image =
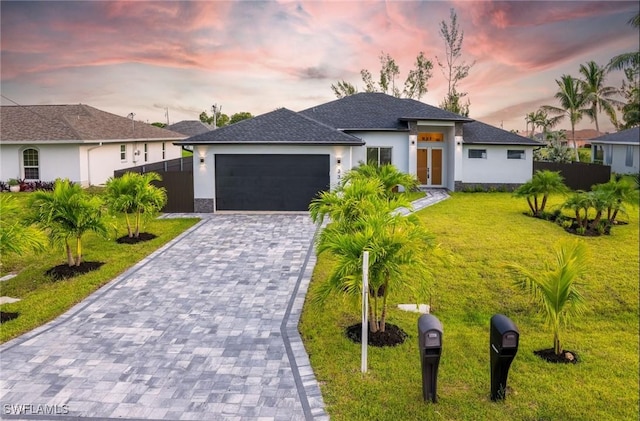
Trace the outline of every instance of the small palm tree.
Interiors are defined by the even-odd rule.
[[[167,203],[166,189],[157,187],[152,184],[153,181],[161,181],[161,176],[154,172],[143,174],[128,172],[117,178],[111,178],[107,181],[105,195],[108,206],[111,211],[115,213],[124,213],[127,226],[128,236],[131,238],[139,238],[141,222],[143,218],[151,218]],[[130,218],[131,214],[134,219],[133,227]]]
[[[530,293],[534,300],[540,307],[541,311],[545,314],[548,325],[553,332],[554,339],[553,344],[555,354],[560,355],[563,351],[562,343],[560,337],[561,324],[566,324],[569,317],[581,314],[584,309],[584,300],[577,288],[579,278],[587,272],[587,248],[584,243],[578,241],[561,243],[555,249],[555,262],[546,266],[545,270],[538,272],[534,272],[516,264],[511,264],[507,266],[510,271],[516,279],[515,284],[522,289]]]
[[[549,195],[559,193],[564,193],[569,190],[564,183],[559,171],[554,172],[547,170],[542,170],[535,173],[531,180],[517,188],[513,193],[515,197],[525,197],[533,216],[537,217],[541,216],[544,211]]]
[[[40,251],[44,249],[45,242],[46,238],[43,232],[34,226],[25,225],[20,219],[20,213],[24,210],[15,201],[14,197],[6,194],[0,194],[0,232],[0,255],[4,256],[10,253],[21,254],[30,249]]]
[[[401,186],[408,191],[415,189],[418,185],[418,181],[414,176],[400,171],[394,166],[390,164],[378,165],[375,163],[370,163],[366,164],[362,163],[359,166],[346,173],[343,179],[343,183],[348,183],[354,179],[369,179],[376,178],[382,183],[385,195],[390,198],[393,194],[393,190],[398,186]]]
[[[584,233],[588,224],[588,213],[592,202],[592,198],[589,193],[582,191],[577,191],[570,196],[562,205],[562,209],[568,209],[574,212],[575,217],[578,228],[578,233]]]
[[[68,180],[56,180],[53,192],[35,191],[29,201],[30,213],[27,220],[39,226],[48,232],[50,240],[54,243],[60,242],[64,244],[67,255],[68,266],[80,266],[83,257],[82,236],[86,233],[92,231],[100,235],[106,235],[106,227],[102,218],[101,208],[102,204],[98,197],[91,197],[86,194],[79,185],[72,183]],[[70,238],[74,239],[76,254],[74,258],[69,242]]]
[[[592,187],[592,191],[601,193],[606,196],[607,208],[607,214],[606,218],[609,224],[615,224],[617,216],[619,212],[625,212],[624,204],[629,204],[634,207],[637,207],[640,199],[639,192],[634,183],[625,178],[621,178],[617,180],[612,180],[606,183],[596,185]]]

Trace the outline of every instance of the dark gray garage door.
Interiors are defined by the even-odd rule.
[[[329,155],[291,155],[285,154],[263,155],[248,155],[231,154],[227,155],[216,155],[215,164],[216,210],[258,210],[281,211],[306,211],[311,200],[320,191],[328,189],[330,181],[329,176]]]

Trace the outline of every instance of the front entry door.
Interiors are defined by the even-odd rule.
[[[443,148],[428,148],[426,149],[417,149],[417,174],[420,184],[431,186],[442,186],[443,158]]]

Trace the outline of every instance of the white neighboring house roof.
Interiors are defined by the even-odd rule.
[[[629,129],[597,137],[591,140],[591,144],[609,144],[632,145],[640,145],[640,127],[635,127]]]
[[[172,141],[184,139],[185,135],[103,111],[84,104],[74,105],[38,105],[16,106],[0,106],[0,142],[6,144],[32,144],[37,143],[56,144],[74,144],[113,143],[139,141]]]

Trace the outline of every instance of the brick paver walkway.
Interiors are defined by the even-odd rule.
[[[3,419],[43,420],[50,419],[61,421],[83,419],[120,420],[282,420],[327,419],[321,395],[296,327],[315,258],[311,243],[316,228],[306,215],[282,214],[209,215],[193,228],[122,275],[56,320],[0,347],[1,370],[0,401]],[[45,415],[46,411],[57,411],[58,415]]]

